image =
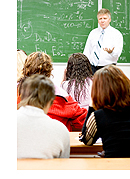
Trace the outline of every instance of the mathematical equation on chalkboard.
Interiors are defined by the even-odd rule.
[[[66,58],[67,60],[68,56],[76,51],[81,52],[83,51],[85,45],[86,39],[89,33],[96,25],[94,25],[96,17],[97,11],[97,1],[96,3],[92,0],[81,1],[73,0],[56,1],[50,0],[44,1],[40,0],[35,4],[30,4],[26,10],[27,0],[18,0],[17,7],[17,12],[18,16],[17,23],[18,24],[17,28],[18,36],[17,40],[18,44],[24,44],[21,46],[22,50],[25,46],[25,44],[31,42],[32,51],[43,51],[46,53],[51,54],[54,58],[59,56],[63,57],[67,56]],[[32,6],[35,5],[38,7],[39,11],[35,10],[34,12]],[[96,14],[90,17],[89,13]],[[24,50],[27,51],[29,50]]]
[[[130,60],[130,42],[129,44],[130,40],[130,4],[129,0],[110,0],[111,11],[112,19],[111,25],[116,28],[120,30],[122,32],[123,36],[123,41],[124,39],[123,45],[123,49],[122,54],[119,58],[120,62],[128,62],[126,61]]]
[[[110,4],[113,8],[111,14],[112,12],[113,21],[112,23],[115,28],[123,28],[127,30],[130,29],[129,14],[129,7],[127,5],[127,0],[121,1],[120,3],[120,0],[111,0],[111,4]]]
[[[97,18],[98,4],[98,0],[45,0],[47,1],[41,0],[32,0],[28,2],[28,0],[17,0],[17,44],[18,48],[25,50],[27,54],[31,53],[34,51],[42,51],[51,55],[54,61],[61,62],[66,62],[69,56],[73,53],[79,52],[83,52],[86,41],[90,31],[98,26]],[[116,28],[120,30],[123,35],[124,45],[122,53],[120,57],[119,62],[127,62],[130,55],[130,43],[128,43],[130,40],[130,5],[129,0],[109,0],[110,4],[110,9],[112,17],[111,25]]]

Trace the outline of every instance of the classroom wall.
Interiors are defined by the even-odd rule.
[[[57,85],[60,85],[63,77],[64,70],[66,67],[67,63],[53,63],[53,68],[54,68],[52,72],[52,73],[54,77],[51,77],[52,81]],[[130,64],[126,64],[128,63],[124,64],[118,63],[117,66],[124,72],[126,76],[130,79]]]

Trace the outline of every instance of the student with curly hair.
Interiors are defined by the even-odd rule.
[[[83,108],[80,108],[80,107],[76,101],[74,101],[72,97],[68,95],[66,91],[59,87],[55,85],[55,93],[56,97],[51,107],[48,112],[48,117],[49,115],[52,119],[56,119],[63,123],[68,129],[70,131],[72,131],[72,128],[78,128],[78,130],[81,130],[84,123],[85,119],[87,115],[87,109]],[[24,65],[23,72],[24,77],[20,80],[19,85],[19,96],[21,92],[21,86],[22,82],[24,79],[25,78],[32,75],[33,74],[42,74],[46,76],[46,77],[50,77],[53,69],[52,65],[52,61],[50,56],[42,52],[34,52],[28,56],[26,60]]]
[[[130,157],[130,101],[130,81],[122,71],[122,70],[114,65],[109,65],[102,68],[95,73],[93,78],[92,91],[91,93],[92,103],[89,109],[84,125],[82,129],[82,133],[79,140],[83,142],[87,145],[93,145],[100,136],[102,138],[103,148],[105,153],[105,157]]]
[[[17,158],[41,158],[45,159],[52,158],[69,158],[70,152],[70,144],[69,133],[65,125],[58,121],[50,118],[47,114],[47,113],[49,109],[52,104],[55,97],[55,89],[53,84],[51,80],[43,75],[35,74],[34,74],[24,80],[21,87],[21,102],[19,103],[19,107],[20,107],[17,111]]]
[[[22,73],[21,77],[18,82],[19,83],[18,87],[19,91],[19,96],[20,94],[20,90],[22,82],[25,78],[31,76],[33,74],[42,74],[46,76],[46,77],[50,77],[51,75],[51,71],[53,70],[51,57],[48,55],[44,53],[36,52],[34,52],[27,56],[27,57],[23,66]]]
[[[77,101],[81,108],[82,107],[88,109],[88,108],[90,101],[91,90],[92,80],[92,72],[90,63],[88,59],[84,54],[80,53],[73,53],[69,58],[67,64],[67,70],[65,70],[63,80],[61,86],[69,95],[71,95],[74,100]]]

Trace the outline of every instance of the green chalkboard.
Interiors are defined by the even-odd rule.
[[[53,62],[67,62],[69,57],[72,53],[83,52],[84,48],[88,35],[92,29],[98,26],[97,18],[98,4],[98,0],[51,0],[17,0],[17,48],[24,50],[28,55],[34,51],[42,51],[48,54],[53,58]]]
[[[102,3],[102,7],[105,8],[109,9],[111,12],[112,17],[111,20],[111,26],[112,26],[119,30],[123,35],[123,50],[121,56],[119,58],[118,63],[130,63],[130,0],[103,0]]]

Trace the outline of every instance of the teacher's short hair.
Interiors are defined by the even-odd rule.
[[[103,15],[106,14],[110,17],[108,18],[111,18],[111,13],[108,9],[102,8],[104,9],[99,10],[97,14],[97,19],[99,15]]]

